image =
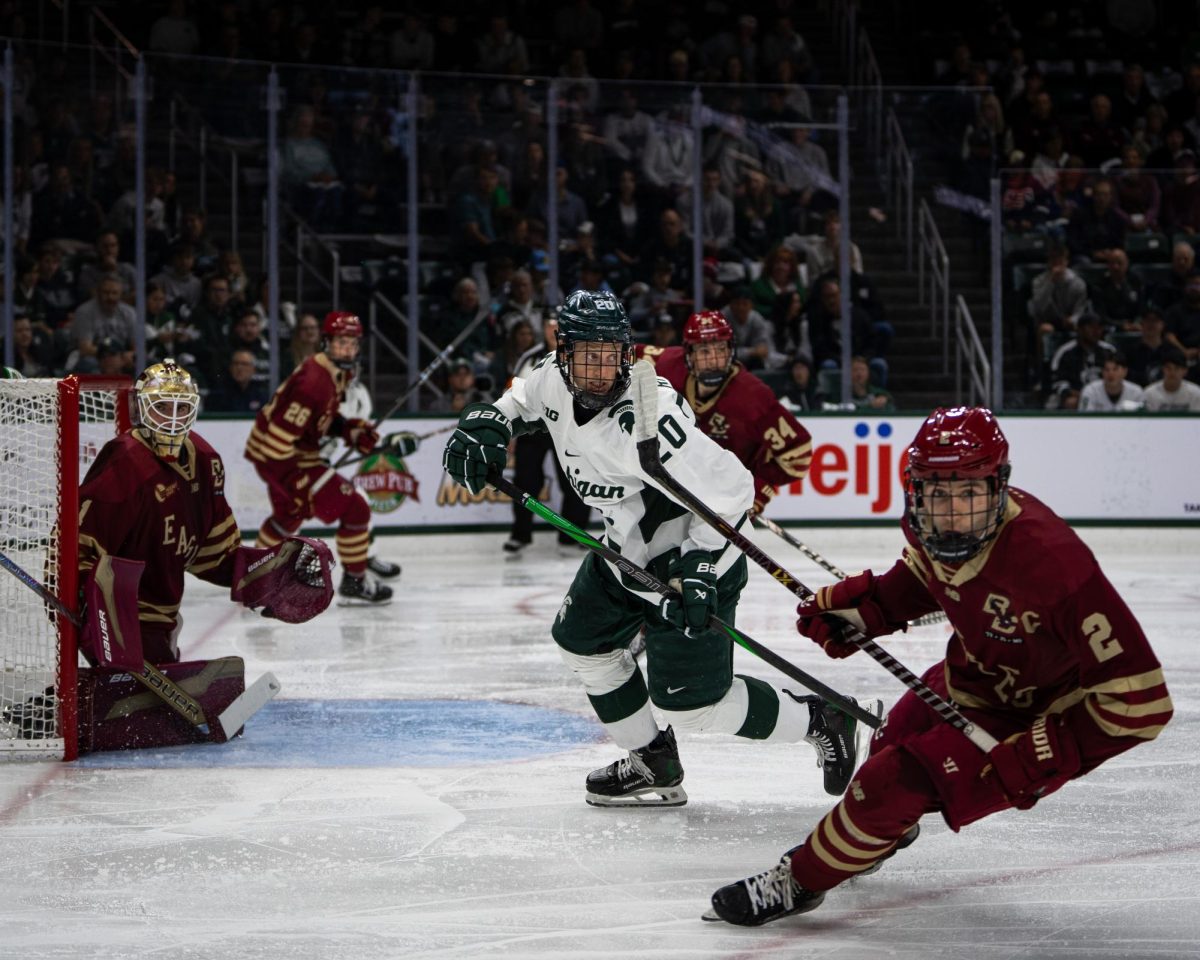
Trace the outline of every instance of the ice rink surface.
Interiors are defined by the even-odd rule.
[[[831,805],[808,745],[770,747],[725,736],[680,739],[690,804],[675,810],[597,810],[582,802],[586,772],[617,758],[549,638],[549,626],[579,560],[560,557],[548,532],[516,563],[501,560],[501,534],[383,538],[374,552],[404,564],[397,602],[384,609],[333,608],[310,624],[290,628],[237,609],[217,589],[191,579],[185,603],[184,657],[244,656],[249,680],[270,668],[284,690],[234,744],[91,756],[77,763],[0,764],[0,958],[319,958],[323,960],[514,957],[697,960],[712,958],[1039,958],[1196,958],[1200,951],[1200,530],[1082,529],[1082,535],[1142,622],[1164,666],[1177,712],[1161,738],[1117,758],[1027,812],[997,815],[953,835],[939,819],[925,818],[921,839],[874,875],[838,888],[813,914],[750,930],[699,921],[714,888],[765,868],[801,839]],[[753,565],[737,623],[758,640],[847,694],[897,700],[904,688],[866,656],[831,662],[792,630],[794,599]],[[887,568],[901,549],[899,529],[794,531],[843,568]],[[888,647],[917,673],[942,654],[947,633],[943,626],[918,628]],[[831,579],[770,533],[756,534],[765,550],[812,586]],[[739,649],[738,671],[766,677],[772,669]]]

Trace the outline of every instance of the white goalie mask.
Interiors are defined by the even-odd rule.
[[[156,455],[171,462],[177,459],[184,442],[198,415],[200,400],[199,392],[190,374],[172,359],[168,358],[147,368],[138,378],[134,387],[136,402],[135,426],[151,445]]]

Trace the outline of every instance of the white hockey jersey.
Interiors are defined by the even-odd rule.
[[[634,410],[629,394],[582,425],[576,422],[573,399],[550,352],[525,378],[517,378],[495,405],[521,430],[518,420],[530,425],[538,423],[549,432],[560,465],[579,497],[603,516],[605,542],[632,562],[644,567],[678,549],[681,554],[698,548],[718,554],[718,575],[725,573],[740,556],[719,533],[690,512],[642,471],[633,434]],[[692,493],[733,526],[741,525],[753,501],[754,480],[735,455],[719,446],[698,428],[692,410],[664,378],[658,378],[658,408],[661,459],[669,472]],[[610,563],[610,568],[627,589],[633,588]],[[642,590],[632,590],[651,600],[653,596]]]
[[[339,414],[347,419],[354,418],[371,420],[373,403],[365,384],[357,376],[349,380],[342,403],[339,407]],[[331,463],[338,459],[344,450],[343,440],[335,435],[330,435],[325,437],[320,446],[320,453],[323,459]]]

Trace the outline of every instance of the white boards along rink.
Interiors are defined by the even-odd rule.
[[[1200,417],[1169,415],[1006,415],[999,419],[1010,444],[1013,485],[1028,490],[1070,521],[1088,523],[1200,522]],[[924,418],[913,415],[882,416],[826,415],[801,418],[813,437],[814,454],[808,478],[781,491],[766,510],[771,519],[831,523],[896,521],[902,514],[904,451]],[[511,523],[511,503],[493,490],[476,496],[450,483],[440,466],[448,431],[426,439],[416,453],[402,460],[378,457],[342,470],[369,495],[378,532],[404,532],[428,527],[505,528]],[[226,465],[227,495],[242,531],[254,531],[270,512],[265,485],[242,455],[252,420],[201,420],[196,429],[221,453]],[[405,429],[422,435],[454,424],[452,418],[398,418],[384,422],[381,434]],[[561,502],[554,478],[543,492],[554,509]]]

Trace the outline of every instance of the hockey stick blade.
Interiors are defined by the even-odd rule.
[[[259,710],[278,695],[282,687],[274,674],[268,671],[261,676],[229,705],[218,717],[218,723],[226,740],[232,739]]]
[[[637,441],[639,461],[644,471],[689,510],[713,528],[794,595],[804,601],[812,599],[813,591],[770,557],[726,519],[717,514],[670,474],[660,457],[657,433]],[[969,720],[956,708],[873,640],[852,631],[847,639],[864,651],[911,690],[946,722],[960,731],[981,751],[988,753],[999,743],[992,735]],[[635,425],[640,421],[656,420],[656,388],[651,390],[648,383],[654,376],[651,368],[635,364],[632,372]]]

